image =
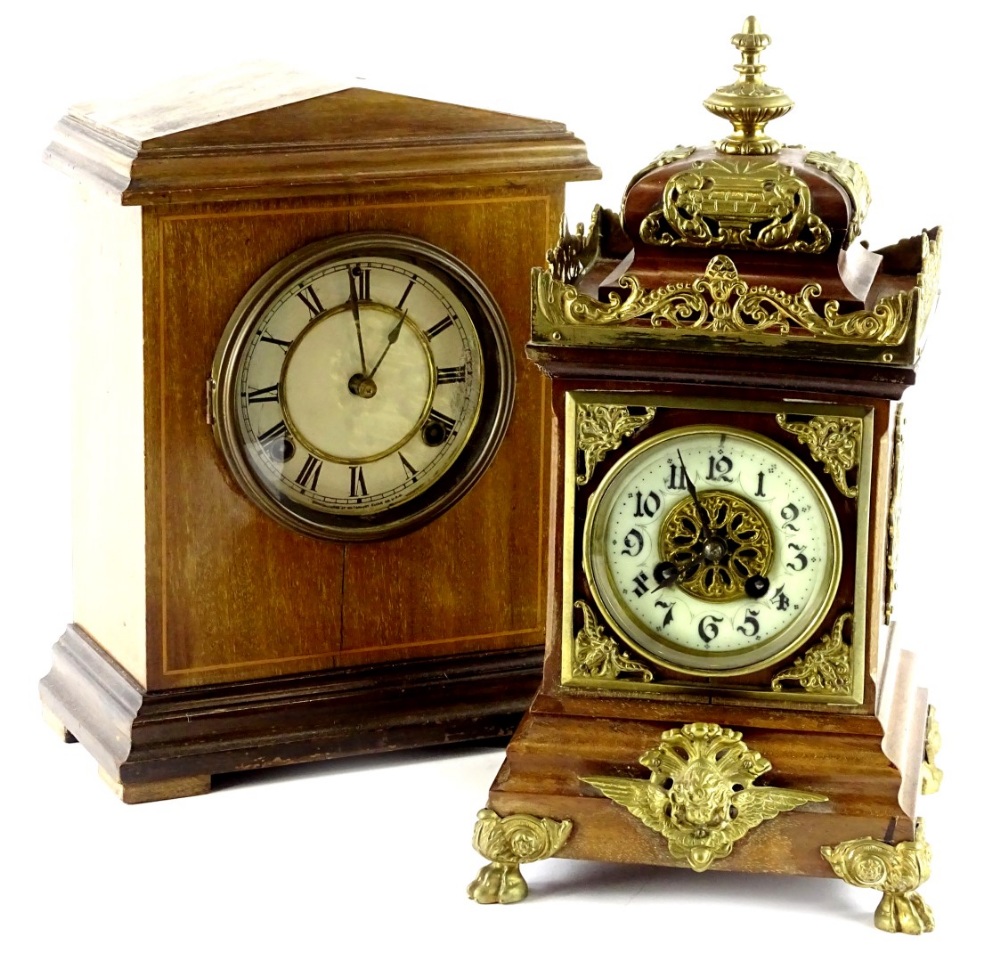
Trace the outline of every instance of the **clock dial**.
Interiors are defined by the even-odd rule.
[[[220,442],[243,487],[269,513],[293,527],[322,536],[354,538],[378,537],[412,528],[436,515],[465,492],[488,464],[505,429],[512,401],[511,350],[497,306],[478,280],[451,255],[416,240],[388,235],[352,235],[310,246],[272,269],[248,294],[234,316],[217,358],[219,390],[225,404]]]
[[[655,662],[690,673],[725,674],[745,672],[774,662],[808,637],[828,610],[840,577],[842,544],[830,501],[806,465],[764,436],[722,425],[700,425],[668,431],[646,441],[621,459],[591,498],[584,533],[584,565],[599,608],[630,644]]]

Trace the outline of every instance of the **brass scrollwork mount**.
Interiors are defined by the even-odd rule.
[[[653,681],[653,673],[648,667],[622,653],[621,649],[615,641],[606,635],[589,605],[585,601],[579,600],[573,605],[583,615],[583,625],[574,638],[573,676],[578,677],[613,680],[628,674],[637,675],[642,681],[649,682]]]
[[[585,777],[581,778],[667,840],[669,854],[699,872],[707,870],[715,860],[731,855],[734,844],[763,822],[805,804],[828,801],[825,796],[811,792],[757,785],[752,783],[772,768],[770,762],[742,742],[742,733],[711,723],[698,722],[664,732],[658,745],[642,754],[638,762],[651,771],[648,780],[617,777]]]

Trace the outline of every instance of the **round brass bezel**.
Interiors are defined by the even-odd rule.
[[[273,519],[295,531],[322,538],[349,541],[382,539],[401,535],[430,522],[465,496],[493,460],[509,424],[514,400],[514,355],[503,313],[484,283],[454,255],[425,241],[401,234],[365,232],[340,235],[306,245],[275,264],[251,286],[232,314],[221,337],[212,366],[214,436],[232,476],[251,501]],[[482,358],[482,383],[473,426],[439,475],[426,487],[386,507],[365,513],[325,510],[293,500],[259,474],[243,451],[245,442],[239,426],[237,395],[240,369],[247,347],[268,307],[280,293],[328,262],[381,257],[401,261],[432,275],[469,314]]]
[[[750,673],[776,663],[810,638],[828,612],[834,600],[842,571],[842,539],[832,502],[812,471],[800,459],[766,436],[730,425],[701,424],[671,429],[649,438],[621,457],[604,478],[589,499],[582,536],[582,564],[595,603],[607,622],[624,642],[644,658],[663,667],[695,676],[718,677]],[[765,448],[799,474],[815,495],[824,519],[832,554],[824,577],[818,602],[772,637],[756,645],[733,652],[715,652],[680,646],[653,632],[635,616],[624,602],[608,573],[605,551],[605,540],[612,499],[609,495],[630,464],[655,447],[677,443],[679,438],[695,435],[717,435],[721,433],[741,438]]]

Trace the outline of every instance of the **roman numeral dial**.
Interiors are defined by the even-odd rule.
[[[217,436],[238,479],[255,501],[279,521],[319,536],[358,538],[385,536],[423,522],[462,494],[493,457],[509,416],[512,399],[512,353],[503,320],[481,282],[453,257],[420,241],[391,235],[349,235],[309,246],[274,267],[245,298],[216,357],[220,391],[231,398]]]

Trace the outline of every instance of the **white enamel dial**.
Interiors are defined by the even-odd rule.
[[[398,532],[428,519],[466,490],[490,460],[509,418],[511,398],[511,351],[497,307],[476,277],[449,254],[416,240],[388,235],[351,235],[310,246],[275,267],[247,294],[222,342],[216,364],[224,408],[221,444],[244,487],[264,509],[289,525],[318,535],[363,538]]]
[[[828,610],[841,575],[841,545],[839,531],[829,499],[808,468],[795,456],[761,435],[721,425],[700,425],[668,431],[649,439],[622,458],[591,498],[584,534],[584,565],[599,607],[629,643],[655,662],[694,674],[734,674],[772,663],[807,638]]]

